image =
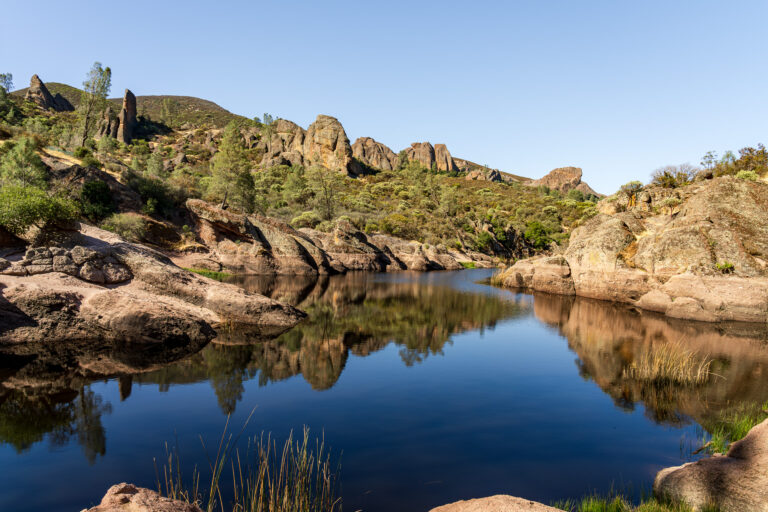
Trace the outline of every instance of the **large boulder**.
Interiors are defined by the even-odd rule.
[[[303,156],[306,162],[311,165],[319,165],[332,170],[343,172],[351,176],[356,176],[362,173],[362,167],[354,160],[349,140],[340,122],[333,117],[320,114],[307,130],[303,146]]]
[[[431,169],[434,164],[436,164],[435,151],[431,143],[427,142],[416,142],[411,144],[411,147],[404,149],[407,160],[419,162],[423,166]]]
[[[387,146],[369,137],[359,137],[352,146],[353,156],[363,164],[376,169],[387,170],[395,170],[398,165],[398,156]]]
[[[768,184],[727,177],[721,177],[679,189],[674,197],[653,188],[643,191],[617,211],[597,215],[571,234],[569,245],[563,256],[570,273],[563,273],[563,279],[573,282],[553,287],[550,279],[534,280],[533,276],[549,272],[547,260],[540,258],[518,262],[496,278],[504,285],[623,302],[678,318],[709,321],[733,321],[768,322],[768,219],[764,214],[768,206]]]
[[[438,171],[449,172],[457,171],[458,169],[452,157],[445,144],[435,144],[434,149],[436,166]]]
[[[264,130],[255,148],[264,154],[260,165],[270,167],[278,165],[304,165],[304,144],[307,131],[289,120],[277,119],[268,129]],[[247,139],[256,137],[252,136]]]
[[[31,77],[30,85],[25,94],[24,100],[34,103],[46,110],[52,110],[61,112],[66,111],[73,111],[74,108],[69,101],[59,94],[53,96],[39,77],[36,74]]]
[[[429,512],[556,512],[560,510],[530,500],[506,495],[496,495],[490,497],[459,501],[434,508]]]
[[[98,506],[89,509],[83,512],[203,512],[197,505],[178,500],[162,497],[158,492],[148,489],[138,487],[132,484],[122,483],[113,486],[109,489]]]
[[[768,512],[768,419],[750,430],[745,438],[732,444],[725,456],[718,455],[680,466],[663,469],[657,474],[654,484],[654,492],[657,497],[686,503],[695,510],[702,510],[713,506],[725,512]]]

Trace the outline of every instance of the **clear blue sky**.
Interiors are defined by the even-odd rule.
[[[113,95],[120,95],[126,86],[137,94],[172,94],[198,96],[250,117],[267,112],[307,126],[318,113],[339,117],[351,140],[369,135],[398,151],[416,140],[447,144],[453,155],[531,177],[540,177],[554,167],[573,165],[583,167],[586,181],[607,194],[631,179],[647,180],[651,170],[666,164],[688,162],[697,164],[705,151],[733,149],[768,141],[767,1],[582,1],[564,0],[427,2],[303,1],[185,1],[68,2],[3,0],[0,21],[0,72],[13,72],[16,88],[25,87],[34,72],[44,80],[80,85],[91,64],[97,60],[113,68]]]

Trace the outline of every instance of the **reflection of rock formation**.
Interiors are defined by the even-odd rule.
[[[622,407],[631,408],[638,402],[644,403],[648,414],[656,421],[680,422],[689,417],[706,426],[717,420],[719,414],[745,404],[760,404],[768,400],[768,330],[759,326],[742,324],[724,324],[714,325],[666,319],[654,313],[641,313],[626,306],[585,299],[541,294],[536,296],[534,310],[538,319],[556,327],[567,337],[569,347],[579,355],[578,365],[583,376],[594,381]],[[702,359],[711,358],[713,373],[705,384],[696,386],[680,384],[639,381],[626,376],[627,370],[644,355],[671,345]]]
[[[440,353],[453,334],[494,325],[499,321],[517,314],[522,310],[518,304],[492,296],[466,293],[447,287],[426,285],[422,282],[405,280],[396,283],[379,281],[372,274],[359,273],[343,276],[300,277],[292,276],[248,276],[239,283],[247,290],[289,302],[307,311],[309,318],[297,327],[269,342],[257,336],[250,339],[242,333],[222,334],[213,344],[191,358],[157,371],[136,377],[142,382],[154,382],[166,387],[171,384],[209,379],[224,410],[231,413],[242,394],[244,381],[257,378],[261,386],[300,374],[316,390],[329,389],[335,384],[344,369],[349,353],[365,356],[382,349],[391,342],[401,346],[400,354],[405,364],[412,365],[433,354]]]

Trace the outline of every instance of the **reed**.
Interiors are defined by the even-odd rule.
[[[155,463],[158,491],[165,496],[197,505],[207,512],[300,512],[341,512],[341,499],[338,495],[338,486],[340,465],[334,467],[323,439],[310,440],[309,429],[305,427],[301,436],[296,440],[292,431],[280,450],[271,435],[261,435],[249,439],[245,450],[241,452],[236,446],[242,433],[235,435],[228,433],[229,423],[228,418],[223,433],[219,441],[215,456],[210,457],[203,441],[203,447],[208,458],[210,477],[207,489],[201,488],[201,474],[197,467],[193,468],[189,488],[183,474],[181,458],[177,448],[170,449],[166,444],[166,458],[161,472]],[[231,471],[231,498],[226,497],[229,491],[224,490],[223,475]]]
[[[707,356],[703,357],[687,349],[678,342],[656,345],[643,354],[639,359],[623,370],[623,377],[630,379],[663,384],[700,385],[706,383],[712,374],[711,369],[712,360]]]

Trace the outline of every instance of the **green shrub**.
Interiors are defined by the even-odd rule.
[[[82,146],[80,146],[74,149],[73,153],[74,157],[82,159],[83,158],[87,156],[92,156],[92,152],[87,148]]]
[[[526,240],[537,249],[543,249],[549,246],[552,241],[546,228],[541,222],[533,221],[528,224],[524,234]]]
[[[667,166],[656,170],[652,175],[652,183],[665,188],[676,188],[690,184],[693,180],[698,169],[686,164],[682,164],[677,166]]]
[[[724,274],[729,274],[734,272],[734,267],[733,263],[726,261],[722,262],[719,262],[715,264],[715,268],[719,271]]]
[[[68,199],[56,196],[49,196],[44,190],[34,187],[25,187],[14,185],[0,187],[0,225],[16,235],[21,235],[33,226],[44,228],[52,224],[65,223],[77,219],[79,212],[76,203]]]
[[[740,170],[736,175],[737,178],[749,181],[757,181],[759,178],[758,174],[754,171],[750,170]]]
[[[80,195],[80,199],[83,215],[93,221],[98,221],[115,212],[115,206],[110,188],[104,181],[98,180],[92,180],[83,184]]]
[[[321,221],[320,217],[313,211],[306,211],[293,218],[290,222],[291,226],[298,228],[307,227],[311,228],[315,228]]]
[[[129,240],[140,241],[144,236],[146,232],[146,225],[144,219],[137,215],[133,214],[119,213],[121,214],[114,214],[102,222],[101,228],[115,233]]]

